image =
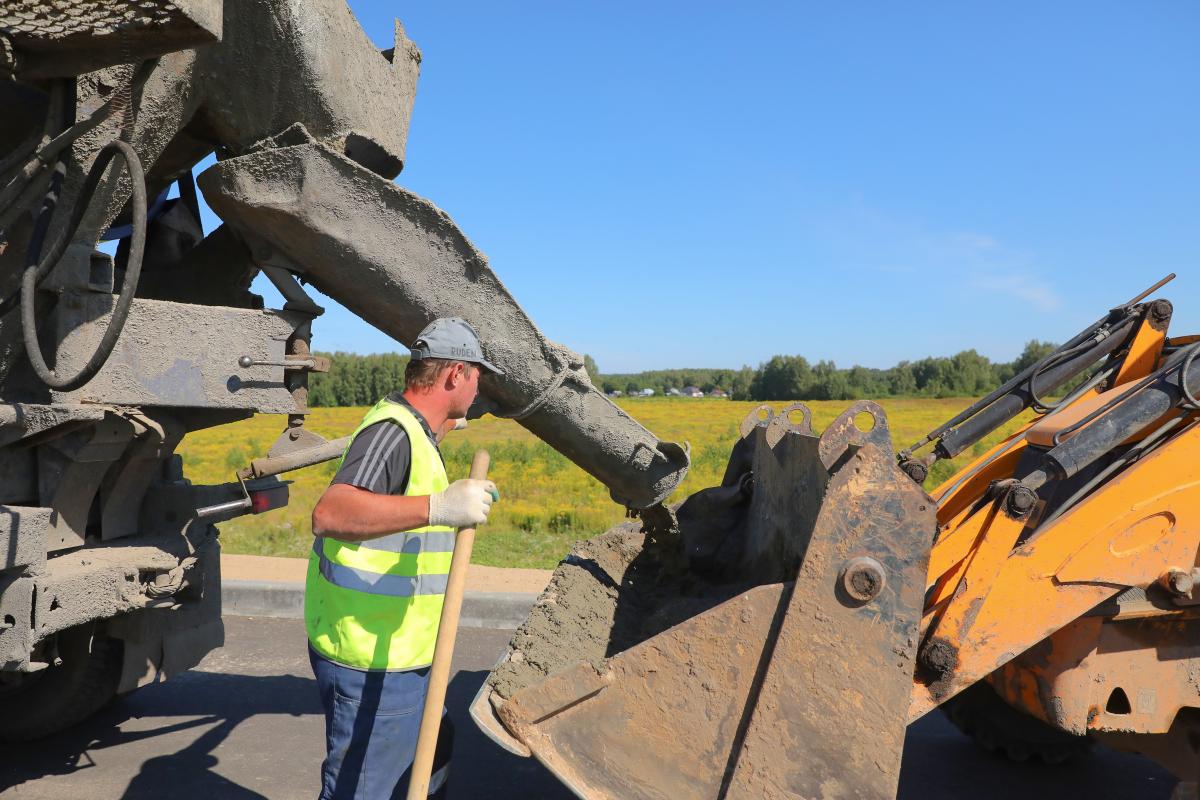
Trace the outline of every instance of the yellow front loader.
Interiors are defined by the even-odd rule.
[[[1149,755],[1189,782],[1197,777],[1200,742],[1200,568],[1200,456],[1198,336],[1168,337],[1171,302],[1149,298],[1165,280],[1096,322],[905,451],[895,452],[883,408],[870,401],[857,401],[819,435],[804,404],[759,408],[744,421],[721,485],[695,494],[674,511],[663,508],[573,548],[472,705],[473,718],[490,737],[513,752],[536,757],[582,798],[894,798],[907,725],[941,705],[962,726],[1018,758],[1064,759],[1093,739]],[[923,487],[933,463],[963,454],[1013,419],[1030,421],[929,493]],[[997,741],[1004,719],[1011,715],[1035,735]]]

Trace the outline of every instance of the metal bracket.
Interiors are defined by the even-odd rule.
[[[290,370],[298,370],[325,373],[329,371],[331,362],[327,357],[313,356],[303,359],[287,359],[279,361],[269,360],[257,360],[248,355],[244,355],[238,358],[238,364],[241,368],[246,369],[257,366],[278,366]]]

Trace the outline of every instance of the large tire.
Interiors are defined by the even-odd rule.
[[[1093,742],[1085,736],[1078,736],[1054,727],[1011,706],[1003,700],[986,680],[980,680],[939,707],[959,730],[989,752],[1002,754],[1014,761],[1022,762],[1035,758],[1049,764],[1059,764],[1090,751]]]
[[[7,675],[8,680],[0,683],[0,706],[5,710],[0,716],[0,742],[25,742],[57,733],[82,721],[103,707],[115,697],[122,671],[123,649],[121,641],[94,633],[94,627],[89,624],[58,633],[58,655],[62,663],[28,675]]]

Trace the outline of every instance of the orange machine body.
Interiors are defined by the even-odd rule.
[[[1176,409],[1141,432],[1144,436],[1177,417],[1163,442],[1117,472],[1062,515],[1043,523],[1043,502],[1024,520],[1005,513],[997,489],[1010,482],[1023,460],[1078,433],[1079,423],[1109,400],[1137,393],[1141,381],[1160,367],[1166,332],[1143,320],[1105,391],[1088,390],[1054,413],[1038,417],[954,475],[931,494],[938,503],[938,532],[930,557],[922,632],[926,648],[934,647],[940,672],[918,671],[909,713],[913,721],[979,680],[988,680],[1007,703],[1060,729],[1075,734],[1113,734],[1110,743],[1145,751],[1186,749],[1184,728],[1200,705],[1200,597],[1194,598],[1188,576],[1200,562],[1200,433],[1196,410]],[[1177,771],[1195,769],[1195,746],[1189,759],[1159,758]],[[1146,736],[1167,734],[1178,741],[1148,744]]]

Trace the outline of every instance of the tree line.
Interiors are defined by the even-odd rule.
[[[947,357],[930,357],[914,361],[903,361],[893,367],[884,369],[855,366],[840,369],[833,361],[823,360],[813,363],[801,355],[777,355],[755,368],[746,365],[739,369],[684,369],[602,375],[598,384],[607,392],[619,391],[631,394],[650,388],[658,394],[694,385],[706,394],[718,388],[738,400],[845,400],[919,396],[941,397],[982,395],[1051,352],[1055,344],[1034,340],[1027,343],[1019,357],[1011,362],[994,362],[972,349]]]
[[[309,406],[319,407],[370,406],[391,392],[403,389],[405,368],[410,359],[407,355],[389,354],[361,355],[342,352],[316,354],[330,358],[331,365],[329,373],[309,373]]]
[[[718,388],[736,400],[846,400],[917,396],[941,397],[982,395],[1051,352],[1056,345],[1035,340],[1028,342],[1018,358],[1010,362],[994,362],[972,349],[947,357],[930,357],[914,361],[905,361],[886,369],[857,366],[839,369],[833,361],[821,360],[813,363],[801,355],[777,355],[756,367],[744,366],[739,369],[673,369],[620,374],[601,374],[591,356],[585,357],[585,364],[594,384],[607,393],[636,394],[648,388],[659,394],[694,386],[707,394]],[[369,406],[391,391],[403,388],[403,373],[409,357],[395,354],[363,355],[340,353],[326,354],[333,362],[329,373],[311,375],[309,401],[312,406]]]

